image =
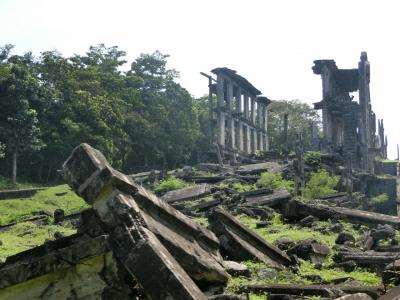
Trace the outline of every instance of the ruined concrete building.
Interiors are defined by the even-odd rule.
[[[224,154],[231,154],[245,155],[254,154],[258,151],[265,151],[269,150],[267,127],[268,106],[270,102],[268,98],[260,96],[261,92],[256,88],[246,79],[236,73],[236,71],[226,68],[217,68],[210,71],[217,76],[216,84],[210,84],[210,118],[213,128],[211,134],[213,143],[218,145]],[[214,93],[217,98],[216,109],[213,110],[212,96]],[[214,110],[216,113],[216,121],[213,122],[214,118]]]
[[[373,172],[373,161],[374,157],[378,156],[385,159],[387,155],[387,140],[384,134],[383,120],[378,121],[378,136],[376,133],[376,115],[371,109],[370,86],[370,64],[367,58],[367,53],[362,51],[358,68],[350,69],[339,69],[334,60],[318,60],[314,61],[313,70],[315,74],[321,75],[323,90],[323,100],[314,104],[315,109],[322,109],[323,129],[323,139],[321,147],[323,151],[342,151],[344,155],[352,160],[354,166],[366,171]],[[350,93],[358,91],[359,97],[359,102],[353,101],[353,97]]]

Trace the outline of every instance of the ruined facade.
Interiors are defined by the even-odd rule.
[[[270,102],[268,98],[260,96],[262,93],[243,77],[237,74],[236,71],[226,68],[217,68],[210,71],[218,77],[215,84],[210,85],[210,95],[215,94],[217,98],[216,111],[216,121],[213,122],[212,142],[219,145],[224,153],[245,155],[254,154],[258,151],[267,151],[269,148],[267,128],[267,124],[268,106]],[[211,120],[214,120],[214,111],[210,109]],[[209,107],[213,107],[212,102]],[[212,101],[212,96],[209,100]]]
[[[376,133],[376,116],[371,107],[370,89],[369,85],[370,81],[370,66],[366,52],[362,52],[358,68],[350,69],[339,69],[334,60],[318,60],[314,61],[313,70],[315,74],[321,75],[323,95],[322,101],[314,104],[315,109],[322,109],[323,129],[323,133],[322,150],[331,152],[336,151],[342,152],[346,157],[352,160],[354,166],[366,171],[373,172],[373,161],[374,157],[378,156],[382,158],[386,158],[387,152],[387,141],[384,133],[383,120],[378,121],[378,136]],[[359,97],[358,102],[354,100],[350,93],[358,91]]]

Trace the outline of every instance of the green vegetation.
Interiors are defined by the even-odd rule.
[[[77,211],[88,206],[83,199],[78,196],[66,185],[61,185],[53,187],[37,192],[32,198],[20,199],[12,199],[0,201],[0,209],[1,213],[0,218],[0,226],[12,222],[19,221],[31,217],[31,213],[34,211],[48,211],[53,212],[55,209],[60,208],[64,210],[66,215]],[[66,193],[65,195],[57,196],[56,193]]]
[[[315,239],[326,245],[332,247],[335,243],[336,236],[324,234],[314,229],[310,228],[300,228],[296,226],[289,224],[283,222],[281,215],[275,214],[272,220],[272,225],[268,227],[262,228],[256,228],[257,219],[252,218],[245,216],[241,216],[240,219],[241,222],[246,225],[250,228],[255,231],[267,241],[272,243],[276,240],[281,237],[286,237],[296,241],[307,239]],[[327,228],[329,225],[329,223],[320,221],[319,224],[321,228]]]
[[[288,113],[288,151],[290,152],[294,150],[294,146],[298,139],[299,133],[301,133],[303,137],[303,142],[305,147],[310,146],[311,136],[311,123],[320,124],[320,118],[317,111],[312,108],[309,104],[303,103],[298,100],[283,100],[281,101],[272,101],[269,106],[268,123],[268,130],[270,143],[272,147],[278,150],[284,150],[283,119],[284,113]]]
[[[335,177],[330,176],[328,172],[322,169],[315,172],[311,173],[310,179],[307,183],[306,187],[303,190],[303,197],[306,199],[317,199],[320,197],[336,193],[335,187],[336,187],[340,178],[339,176],[333,176]]]
[[[174,177],[168,177],[170,178],[166,179],[155,185],[153,189],[156,194],[159,195],[160,195],[169,191],[180,189],[185,187],[189,185],[185,182],[181,180]]]
[[[389,200],[389,196],[385,193],[381,194],[372,198],[370,202],[370,204],[379,204],[385,202]]]
[[[17,183],[13,183],[12,179],[7,178],[2,176],[0,176],[0,191],[3,190],[9,190],[20,189],[31,188],[34,186],[30,183],[19,182]]]
[[[392,160],[386,159],[381,161],[383,162],[381,163],[400,163],[400,161],[398,160]]]
[[[320,275],[324,281],[328,281],[339,278],[350,277],[365,285],[380,285],[380,277],[376,274],[360,268],[350,273],[347,273],[341,269],[333,267],[332,255],[330,255],[325,263],[323,263],[322,268],[318,270],[310,261],[302,261],[300,265],[300,271],[296,274],[291,271],[271,272],[272,276],[260,276],[262,270],[270,267],[264,263],[251,261],[244,262],[254,275],[250,278],[241,277],[231,278],[228,284],[228,289],[233,291],[237,290],[238,286],[245,284],[269,284],[314,283],[305,279],[301,276],[316,274]],[[317,228],[325,230],[325,234],[315,229],[298,227],[294,225],[283,222],[281,215],[275,214],[272,220],[272,225],[266,228],[256,228],[256,224],[258,220],[245,216],[240,216],[240,221],[256,232],[267,241],[271,243],[281,237],[286,237],[296,241],[313,238],[330,247],[334,246],[338,234],[332,233],[326,233],[328,228],[332,225],[330,222],[317,221]],[[345,231],[351,233],[358,240],[359,234],[350,223],[342,223]]]
[[[9,256],[43,244],[47,239],[52,240],[54,239],[54,233],[57,231],[67,235],[75,234],[76,230],[71,228],[54,225],[38,226],[30,222],[23,222],[25,223],[20,223],[12,227],[8,230],[1,233],[0,238],[0,261],[5,260],[5,258]]]
[[[239,193],[246,192],[250,191],[256,188],[254,184],[245,184],[238,182],[237,182],[233,184],[233,188]]]
[[[283,179],[281,174],[279,173],[267,172],[263,172],[261,175],[260,179],[257,181],[256,185],[259,187],[275,189],[286,189],[290,192],[292,191],[294,186],[294,182],[290,180],[287,180]]]
[[[321,163],[322,157],[326,155],[327,154],[322,152],[316,151],[307,151],[304,156],[304,162],[311,167],[315,169],[319,169],[321,165]]]

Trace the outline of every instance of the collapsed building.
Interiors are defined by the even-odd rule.
[[[321,101],[314,104],[314,108],[318,110],[322,110],[323,132],[323,138],[320,144],[320,150],[331,152],[338,151],[343,153],[346,158],[351,160],[354,167],[373,173],[374,171],[374,157],[387,158],[387,138],[385,138],[383,120],[378,120],[378,133],[377,135],[376,116],[371,107],[370,86],[370,64],[368,60],[366,52],[362,52],[358,68],[348,69],[339,69],[334,60],[318,60],[314,61],[313,72],[322,77],[322,92],[323,96]],[[358,91],[358,102],[353,100],[355,97],[350,94]]]
[[[216,80],[209,76],[209,110],[211,126],[210,139],[213,144],[218,146],[222,154],[226,154],[234,158],[237,156],[255,154],[259,151],[268,151],[269,147],[267,126],[268,106],[271,101],[266,97],[261,96],[261,92],[256,88],[245,78],[241,76],[235,71],[228,68],[215,68],[211,72],[217,76]],[[212,95],[216,95],[217,102],[214,106]],[[214,120],[214,113],[217,115]]]

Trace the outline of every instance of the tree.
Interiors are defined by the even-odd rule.
[[[38,150],[42,145],[40,138],[40,130],[38,126],[37,111],[31,107],[30,103],[36,101],[38,97],[37,92],[39,89],[38,81],[32,71],[33,62],[33,58],[30,53],[20,56],[15,55],[10,57],[8,55],[11,49],[8,45],[0,50],[2,61],[0,67],[0,104],[2,108],[0,115],[0,119],[1,137],[7,147],[7,152],[12,156],[12,181],[16,184],[17,176],[17,170],[18,154],[28,150]]]
[[[312,121],[318,125],[320,124],[320,117],[317,112],[306,103],[301,102],[298,100],[283,100],[279,101],[274,101],[269,105],[268,126],[270,146],[273,149],[282,150],[284,141],[283,140],[283,115],[288,112],[288,132],[289,150],[293,150],[294,144],[298,139],[298,135],[302,134],[305,147],[310,146],[311,136],[311,127]]]

